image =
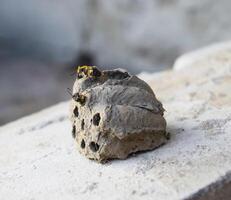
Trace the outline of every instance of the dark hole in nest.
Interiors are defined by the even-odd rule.
[[[97,152],[99,149],[99,144],[96,143],[92,141],[89,145],[90,149],[94,152]]]
[[[93,124],[96,126],[98,126],[101,118],[100,115],[100,113],[96,113],[93,117]]]
[[[74,114],[77,118],[79,115],[78,107],[76,106],[73,111]]]
[[[81,129],[84,130],[85,123],[83,118],[81,124]]]
[[[81,144],[81,148],[85,149],[83,148],[85,148],[85,143],[84,139],[82,139]]]
[[[76,136],[76,128],[75,124],[72,128],[72,137],[75,138]]]

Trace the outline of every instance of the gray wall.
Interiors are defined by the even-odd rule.
[[[215,41],[225,40],[230,38],[231,25],[231,1],[227,0],[145,0],[64,0],[0,0],[0,48],[2,52],[37,57],[46,60],[53,60],[59,62],[65,62],[75,58],[79,51],[89,52],[93,53],[96,63],[105,66],[123,66],[129,68],[136,72],[169,66],[171,65],[176,57],[184,52],[197,48]]]

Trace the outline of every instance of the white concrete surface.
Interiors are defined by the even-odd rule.
[[[130,199],[167,199],[171,200],[178,199],[197,199],[205,197],[209,194],[217,194],[222,195],[219,189],[231,182],[231,96],[230,92],[231,78],[231,52],[220,53],[208,60],[207,54],[193,66],[175,71],[168,71],[157,74],[149,82],[166,109],[165,115],[168,123],[168,130],[171,134],[171,138],[167,144],[155,150],[135,155],[126,160],[115,160],[103,165],[87,159],[77,152],[74,141],[71,136],[71,127],[68,118],[68,103],[62,103],[35,114],[6,125],[0,128],[0,200],[31,199],[65,200],[84,199],[119,199],[123,200]],[[230,186],[225,192],[229,194]]]
[[[196,50],[192,52],[187,53],[181,56],[177,59],[176,60],[174,66],[174,70],[180,70],[184,68],[196,66],[196,64],[195,63],[200,61],[201,60],[205,60],[205,58],[212,57],[216,57],[216,55],[221,55],[225,52],[227,52],[231,51],[231,41],[226,41],[224,42],[218,43]],[[208,62],[208,59],[205,61]]]

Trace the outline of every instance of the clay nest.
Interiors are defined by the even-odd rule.
[[[73,87],[73,92],[70,111],[72,126],[72,136],[76,141],[79,152],[89,158],[100,162],[104,162],[110,159],[125,159],[132,153],[153,149],[158,147],[166,142],[166,122],[163,116],[164,110],[161,103],[156,99],[155,95],[149,85],[135,76],[123,70],[118,69],[100,72],[96,67],[89,67],[85,66],[85,71],[79,71]]]

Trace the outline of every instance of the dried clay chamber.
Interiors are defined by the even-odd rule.
[[[114,70],[100,72],[96,67],[90,67],[86,66],[78,70],[77,77],[73,87],[73,93],[71,103],[71,110],[70,112],[72,124],[72,134],[77,143],[77,147],[80,153],[91,159],[101,162],[116,158],[121,159],[127,158],[129,154],[140,151],[149,150],[156,148],[166,142],[166,122],[163,116],[164,110],[161,103],[156,98],[151,88],[143,81],[136,76],[131,75],[127,72],[118,69]]]

